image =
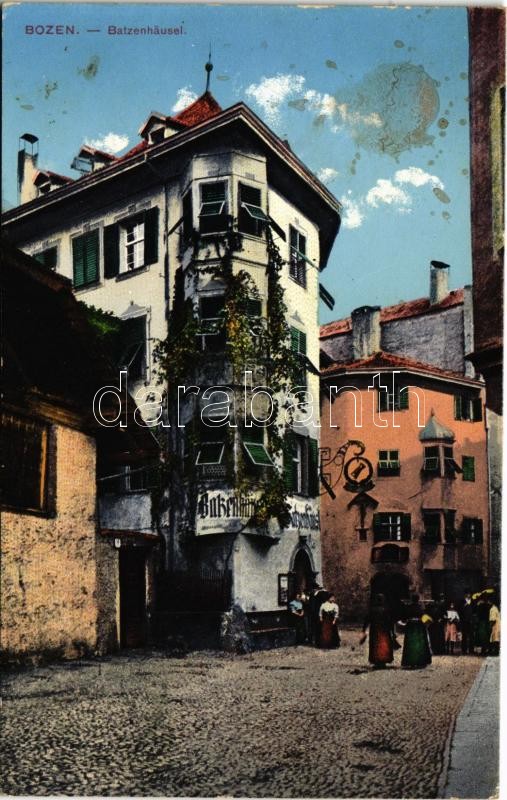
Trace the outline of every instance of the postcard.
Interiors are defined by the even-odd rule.
[[[5,795],[352,798],[499,797],[499,689],[501,630],[502,396],[504,215],[505,11],[493,7],[23,2],[3,5],[3,186],[2,618],[4,725],[1,788]]]

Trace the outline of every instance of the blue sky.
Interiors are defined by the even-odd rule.
[[[410,8],[241,6],[23,4],[4,8],[3,207],[16,205],[16,159],[18,136],[27,131],[39,136],[40,166],[77,177],[68,167],[84,141],[120,154],[139,141],[138,128],[152,109],[171,114],[205,90],[204,66],[211,41],[213,68],[211,90],[223,108],[243,100],[280,136],[289,139],[293,151],[316,173],[343,204],[343,223],[322,281],[337,300],[334,312],[321,308],[321,322],[348,315],[353,308],[363,304],[390,304],[428,294],[429,263],[433,258],[451,264],[451,289],[471,282],[469,199],[468,53],[466,8],[459,7],[414,7]],[[183,36],[149,36],[107,35],[108,26],[183,26]],[[25,33],[25,25],[75,25],[76,35],[32,35]]]

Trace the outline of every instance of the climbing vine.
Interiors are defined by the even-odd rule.
[[[193,256],[188,266],[178,268],[175,277],[174,299],[166,339],[157,343],[155,353],[159,382],[165,386],[167,412],[171,426],[163,464],[164,478],[162,484],[175,489],[173,503],[179,496],[181,517],[186,520],[184,527],[191,538],[193,533],[199,484],[198,470],[192,468],[179,450],[180,445],[173,421],[178,413],[178,387],[196,378],[206,368],[216,363],[217,373],[226,366],[232,380],[226,382],[234,390],[234,408],[241,408],[245,370],[261,367],[271,394],[273,406],[272,423],[267,425],[268,439],[266,447],[274,465],[253,476],[234,434],[235,428],[228,426],[225,449],[226,457],[227,481],[238,495],[245,493],[254,483],[259,492],[254,513],[245,526],[265,527],[274,517],[282,528],[289,525],[288,491],[283,470],[277,465],[291,421],[288,397],[289,388],[295,385],[301,372],[301,360],[291,347],[284,292],[280,279],[284,261],[268,227],[265,232],[267,257],[266,270],[267,298],[266,315],[252,314],[252,303],[260,304],[259,290],[251,274],[243,269],[234,271],[234,257],[242,248],[242,236],[233,230],[204,240],[195,230],[192,235]],[[206,275],[220,283],[224,296],[223,309],[213,323],[215,330],[203,327],[197,307],[187,294],[197,298],[199,283]],[[225,345],[223,354],[211,354],[201,347],[202,335],[219,331],[225,332]],[[198,444],[197,425],[191,424],[186,431],[188,451]],[[194,292],[189,292],[192,281]]]

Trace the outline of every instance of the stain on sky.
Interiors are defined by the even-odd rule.
[[[24,104],[20,105],[20,108],[24,110],[30,111],[34,109],[34,106],[30,104]]]
[[[227,75],[222,74],[224,75],[217,75],[216,78],[217,80],[222,81],[226,81],[230,80],[230,77]]]
[[[337,66],[335,61],[330,59],[327,59],[325,62],[326,67],[330,68],[331,69],[337,69]]]
[[[53,92],[58,88],[58,84],[56,81],[50,82],[52,81],[47,81],[44,87],[44,95],[45,99],[48,99],[52,93]]]
[[[403,48],[405,45],[403,41],[399,40],[395,40],[394,42],[394,46],[397,48]]]
[[[451,200],[449,196],[443,190],[438,187],[434,187],[433,190],[434,195],[443,203],[447,204],[451,202]]]
[[[350,133],[356,144],[368,150],[388,154],[397,159],[400,154],[413,148],[431,145],[435,139],[427,131],[436,118],[441,104],[435,81],[421,66],[405,62],[391,64],[382,64],[365,76],[361,82],[347,89],[341,89],[334,95],[336,102],[335,120],[338,125],[348,124]]]
[[[85,79],[90,80],[96,77],[98,71],[100,60],[98,56],[92,56],[86,67],[82,68],[78,68],[78,74],[82,74]]]

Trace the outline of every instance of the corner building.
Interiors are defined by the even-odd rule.
[[[184,622],[186,613],[218,615],[236,605],[250,617],[250,627],[260,642],[266,630],[284,636],[288,596],[299,588],[309,587],[321,570],[318,470],[319,400],[319,273],[325,266],[340,224],[339,203],[281,140],[243,102],[223,111],[208,91],[175,118],[153,111],[140,130],[141,142],[123,157],[114,158],[83,146],[72,164],[83,173],[75,180],[38,170],[35,136],[23,136],[19,162],[22,205],[4,214],[4,232],[15,244],[69,278],[79,299],[120,318],[124,340],[117,367],[128,372],[128,387],[166,452],[162,484],[156,504],[156,525],[165,542],[158,614],[162,635],[176,618]],[[295,383],[306,392],[307,403],[291,402],[287,387]],[[264,425],[271,407],[266,393],[252,391],[259,386],[274,387],[274,416]],[[123,493],[136,494],[136,483],[125,479]],[[193,387],[192,391],[177,393],[177,386]]]

